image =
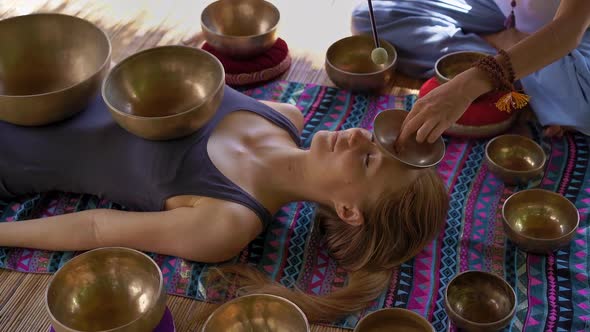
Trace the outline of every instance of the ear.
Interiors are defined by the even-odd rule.
[[[364,219],[363,215],[360,210],[357,206],[341,203],[335,203],[335,210],[340,219],[352,226],[359,226],[364,223]]]

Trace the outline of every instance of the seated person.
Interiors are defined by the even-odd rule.
[[[513,79],[520,79],[524,92],[529,96],[532,108],[548,136],[561,135],[566,127],[590,135],[590,2],[581,0],[374,0],[373,4],[379,36],[394,44],[399,52],[399,70],[413,77],[428,78],[432,76],[435,63],[442,55],[458,51],[477,51],[495,54],[497,49],[507,52],[496,56],[506,76],[510,75],[511,66]],[[448,83],[438,87],[416,102],[404,124],[400,138],[400,144],[415,133],[419,142],[426,141],[433,142],[462,115],[470,104],[479,96],[494,89],[495,82],[488,74],[477,68],[472,68],[457,76]],[[363,4],[354,11],[352,18],[353,33],[366,34],[372,33],[367,4]]]
[[[0,121],[0,198],[4,199],[38,192],[57,191],[93,194],[124,205],[132,211],[96,209],[33,220],[0,223],[0,246],[74,251],[113,246],[122,246],[203,262],[223,262],[235,256],[264,230],[276,212],[286,203],[303,200],[316,202],[321,208],[317,220],[331,254],[343,268],[351,272],[351,281],[345,289],[320,297],[307,295],[256,279],[252,271],[245,267],[232,270],[252,282],[251,291],[274,293],[290,298],[303,309],[311,320],[330,320],[361,309],[372,302],[388,285],[392,268],[415,255],[436,236],[445,223],[448,205],[448,193],[435,169],[412,169],[382,153],[373,140],[371,132],[357,128],[337,132],[319,131],[314,135],[309,149],[299,148],[299,137],[304,120],[299,110],[291,105],[257,101],[226,86],[222,103],[211,120],[191,136],[171,141],[147,141],[128,133],[115,123],[103,105],[97,104],[69,120],[43,127],[21,127]]]

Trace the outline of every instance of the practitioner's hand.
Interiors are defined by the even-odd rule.
[[[413,135],[416,134],[416,141],[420,143],[426,141],[433,144],[443,133],[447,129],[458,120],[475,98],[467,95],[461,87],[452,80],[434,89],[422,98],[418,99],[402,124],[400,136],[396,142],[396,149],[403,150],[403,146],[408,139],[413,139]]]

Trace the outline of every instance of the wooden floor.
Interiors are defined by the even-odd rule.
[[[37,12],[58,12],[83,17],[103,28],[110,38],[113,46],[112,58],[115,63],[140,50],[160,45],[185,44],[199,46],[203,41],[200,31],[200,12],[212,0],[136,0],[132,1],[108,0],[1,0],[0,5],[0,19]],[[324,53],[331,43],[350,34],[350,13],[356,0],[271,0],[281,11],[280,36],[288,42],[294,62],[289,71],[281,79],[334,86],[323,71]],[[27,332],[49,330],[49,321],[44,306],[44,293],[51,276],[17,273],[0,269],[0,332],[20,331]],[[178,332],[198,331],[212,305],[171,295],[168,299],[168,305],[173,314]],[[421,82],[397,76],[391,94],[415,93]],[[313,325],[312,331],[332,332],[345,330]]]

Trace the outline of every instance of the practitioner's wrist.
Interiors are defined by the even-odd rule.
[[[471,68],[456,76],[452,81],[457,85],[457,89],[463,93],[466,97],[473,101],[482,95],[494,89],[494,85],[486,74],[476,68]]]

